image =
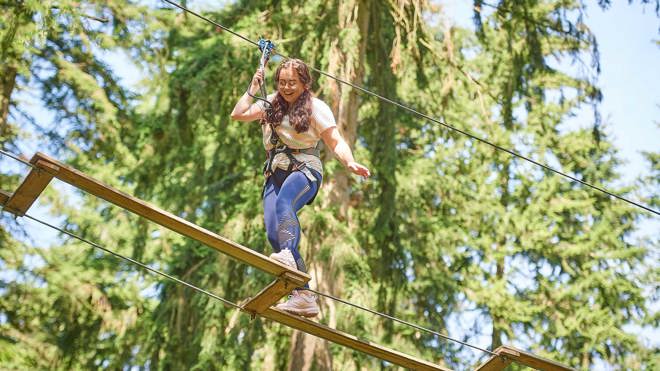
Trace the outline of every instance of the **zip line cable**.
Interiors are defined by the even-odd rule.
[[[199,18],[204,20],[230,33],[235,36],[240,38],[254,45],[255,46],[259,47],[258,43],[220,24],[204,16],[191,10],[186,8],[179,4],[168,0],[162,0],[189,13],[194,15]]]
[[[428,115],[417,110],[360,86],[330,74],[313,66],[309,66],[313,71],[367,94],[377,98],[423,118],[464,135],[472,139],[488,145],[496,149],[507,153],[536,165],[546,170],[562,176],[598,191],[660,216],[660,212],[642,204],[628,199],[624,197],[611,192],[603,188],[582,180],[534,160],[528,157],[479,137],[448,124],[443,121]],[[258,47],[258,43],[234,31],[181,5],[170,0],[161,0],[212,24]],[[280,53],[274,53],[285,58],[289,57]]]
[[[41,224],[88,244],[114,256],[134,264],[151,272],[183,285],[196,291],[222,302],[228,306],[242,310],[241,306],[187,282],[167,274],[138,261],[108,249],[96,243],[79,236],[73,233],[32,216],[26,213],[24,216]],[[495,356],[500,356],[493,352],[450,337],[429,329],[423,327],[371,309],[358,305],[328,294],[311,289],[306,289],[319,295],[371,313],[435,335],[440,337],[489,354]],[[33,168],[37,168],[34,165],[14,155],[0,149],[0,153],[28,165]]]
[[[20,162],[32,168],[37,169],[37,167],[33,164],[13,154],[0,149],[0,153],[4,155]]]

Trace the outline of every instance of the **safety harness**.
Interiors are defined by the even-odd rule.
[[[301,149],[297,149],[291,148],[281,141],[272,123],[268,123],[271,130],[269,141],[273,146],[267,153],[267,158],[263,172],[267,179],[272,173],[272,164],[276,156],[281,153],[285,154],[289,160],[288,172],[305,169],[306,165],[305,163],[296,159],[294,154],[301,153],[320,157],[320,152],[317,147],[313,147]],[[258,42],[262,55],[260,61],[260,69],[264,70],[266,64],[270,57],[271,52],[275,48],[275,44],[270,41],[262,38]],[[252,97],[263,102],[267,105],[266,110],[267,115],[273,109],[272,104],[267,98],[265,84],[260,83],[260,87],[261,97],[250,94],[249,87],[247,93]]]

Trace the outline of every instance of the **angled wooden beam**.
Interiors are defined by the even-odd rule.
[[[251,298],[242,306],[243,310],[253,313],[261,313],[278,301],[283,297],[288,294],[295,288],[298,287],[290,284],[292,280],[288,273],[284,273],[283,277],[279,277],[260,292],[256,296]]]
[[[52,176],[67,183],[183,235],[192,238],[232,257],[278,277],[277,281],[272,283],[244,306],[245,310],[260,311],[261,316],[316,336],[410,369],[421,370],[434,370],[449,371],[444,367],[428,362],[333,329],[307,319],[289,314],[270,307],[272,303],[291,289],[302,286],[310,280],[310,276],[270,259],[265,256],[189,222],[179,217],[115,189],[96,180],[75,169],[65,165],[41,153],[37,153],[32,160],[44,166],[53,169]]]
[[[485,362],[476,368],[475,371],[499,371],[503,370],[513,362],[512,358],[501,354],[502,347],[500,347],[493,352],[497,354],[492,356]]]
[[[514,362],[543,371],[570,371],[574,369],[560,363],[535,355],[531,353],[514,348],[513,347],[504,345],[498,348],[502,354],[512,358]]]
[[[363,339],[339,331],[299,316],[292,315],[282,311],[272,308],[268,308],[259,315],[261,316],[307,333],[330,341],[353,349],[412,370],[432,370],[451,371],[439,365],[434,364],[379,345]]]
[[[27,176],[5,204],[4,209],[19,216],[23,216],[33,204],[49,183],[53,177],[53,173],[57,171],[58,167],[50,163],[40,161],[34,157],[31,162],[38,168],[32,168]]]
[[[53,174],[56,178],[82,190],[96,196],[178,233],[200,242],[249,265],[278,277],[284,273],[288,273],[287,277],[295,287],[303,286],[312,278],[307,274],[293,269],[252,250],[196,225],[184,219],[102,183],[73,168],[59,162],[41,153],[36,153],[33,160],[48,164],[58,168]]]
[[[0,190],[0,205],[3,206],[4,206],[11,196],[11,193],[3,190]]]
[[[520,350],[513,347],[504,345],[499,347],[493,352],[498,355],[492,357],[487,361],[476,369],[476,371],[489,371],[502,370],[511,363],[513,362],[539,370],[548,371],[571,371],[573,369],[560,363],[537,356],[531,353]]]

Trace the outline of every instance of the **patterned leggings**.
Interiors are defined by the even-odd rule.
[[[301,171],[288,172],[277,168],[273,175],[269,177],[265,186],[263,200],[265,225],[268,239],[274,250],[278,252],[282,249],[289,249],[292,253],[299,271],[307,272],[304,261],[299,252],[298,247],[300,241],[301,229],[297,216],[297,212],[315,196],[319,186],[321,177],[318,173],[310,169],[320,181],[311,182]]]

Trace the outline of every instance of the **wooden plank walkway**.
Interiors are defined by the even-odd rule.
[[[302,317],[293,315],[273,308],[269,308],[261,314],[261,316],[307,333],[376,357],[409,369],[416,370],[435,370],[450,371],[450,369],[422,360],[415,358],[395,350],[389,349],[379,345],[333,329],[321,324]]]
[[[14,193],[0,190],[0,204],[5,210],[22,217],[54,177],[58,179],[178,233],[198,241],[238,260],[277,277],[275,280],[254,297],[248,299],[241,309],[254,315],[259,315],[287,326],[373,356],[400,366],[416,370],[450,370],[441,366],[402,353],[328,327],[319,323],[272,308],[271,306],[293,289],[302,286],[311,279],[308,274],[292,269],[259,253],[189,222],[184,219],[102,183],[77,170],[55,160],[41,153],[37,153],[30,162],[38,168],[32,170]],[[495,355],[478,367],[476,371],[487,371],[502,370],[510,364],[514,362],[541,370],[554,371],[564,371],[572,369],[563,365],[508,346],[503,346],[494,351]]]

